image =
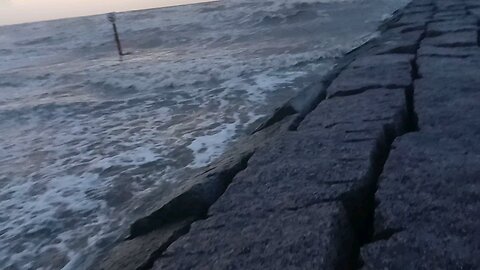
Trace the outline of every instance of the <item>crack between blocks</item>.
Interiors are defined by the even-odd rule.
[[[329,129],[334,127],[338,125],[346,124],[350,124],[353,122],[349,121],[340,121],[342,122],[337,122],[326,125],[324,128]]]
[[[477,21],[477,46],[479,46],[480,48],[480,17]]]
[[[368,172],[364,179],[363,184],[357,187],[355,190],[343,195],[342,202],[346,210],[355,236],[353,249],[347,269],[359,269],[361,266],[360,249],[373,239],[374,231],[375,195],[378,185],[378,181],[383,170],[383,167],[388,157],[393,140],[402,134],[397,134],[394,124],[386,124],[382,135],[377,138],[375,149],[370,159],[370,167]],[[403,125],[407,125],[408,116],[401,120]]]
[[[465,59],[470,57],[472,55],[454,55],[442,54],[428,53],[426,54],[422,54],[422,56],[436,58],[442,58],[459,59]]]
[[[319,93],[317,97],[304,108],[302,112],[295,118],[288,128],[289,131],[297,131],[299,126],[306,116],[310,113],[323,101],[327,98],[327,89],[331,84],[346,67],[350,63],[354,60],[352,59],[345,61],[348,63],[342,63],[338,65],[327,74],[322,80],[320,84],[321,89],[319,89]]]
[[[375,196],[378,189],[379,181],[390,152],[393,142],[396,138],[408,133],[418,131],[418,118],[415,111],[414,98],[414,82],[421,78],[417,62],[419,49],[422,41],[425,37],[427,27],[426,23],[424,30],[416,45],[415,56],[411,62],[411,84],[405,88],[405,99],[406,107],[401,120],[401,128],[397,129],[394,124],[389,124],[384,126],[383,136],[377,139],[377,146],[371,158],[371,166],[365,180],[365,184],[354,191],[345,195],[342,201],[347,212],[356,237],[354,246],[347,269],[359,269],[363,267],[363,263],[360,253],[361,248],[370,243],[381,240],[386,240],[403,229],[401,228],[389,228],[380,232],[376,232],[374,227],[376,207]]]
[[[400,232],[404,230],[404,228],[389,228],[377,233],[377,232],[373,235],[371,241],[368,243],[371,243],[379,241],[386,240],[390,239],[393,235]]]
[[[426,36],[430,38],[433,38],[441,36],[447,34],[453,34],[469,32],[475,31],[477,29],[472,29],[471,26],[466,26],[463,28],[456,29],[450,30],[442,30],[444,31],[436,30],[431,30],[427,31]]]
[[[221,197],[233,180],[236,175],[247,168],[248,160],[253,156],[253,152],[246,154],[238,161],[230,166],[210,175],[219,179],[211,182],[209,188],[213,190],[213,194],[205,194],[205,187],[200,186],[204,183],[198,184],[199,186],[193,187],[188,191],[181,194],[170,201],[159,209],[150,214],[150,215],[138,220],[131,225],[130,230],[130,234],[127,240],[132,239],[138,236],[144,235],[165,225],[182,220],[188,217],[196,217],[200,218],[205,216],[210,206],[214,203]]]
[[[377,89],[385,88],[386,89],[401,89],[405,88],[405,85],[389,84],[382,85],[378,84],[379,85],[372,85],[354,89],[348,90],[344,90],[338,91],[329,96],[328,95],[328,99],[340,97],[351,96],[358,95],[370,90]]]
[[[360,46],[355,48],[346,54],[343,58],[341,62],[334,67],[321,81],[322,87],[318,97],[305,108],[304,108],[290,125],[288,128],[289,131],[297,131],[301,123],[309,113],[311,113],[321,102],[330,97],[327,97],[327,90],[334,80],[338,77],[340,73],[344,71],[348,65],[352,63],[356,58],[364,49],[368,49],[372,47],[375,43],[376,39],[373,39]],[[385,20],[378,28],[377,31],[382,32],[386,31],[388,29],[398,21],[401,15],[400,10],[396,10],[389,19]]]
[[[453,43],[441,44],[437,44],[433,45],[434,47],[445,48],[465,48],[477,46],[479,45],[473,42],[455,42]]]
[[[328,97],[329,99],[337,97],[341,97],[357,95],[361,94],[369,90],[375,89],[379,89],[383,86],[379,85],[370,85],[372,86],[368,86],[354,89],[338,91],[334,93]]]
[[[189,224],[183,227],[176,231],[169,237],[167,241],[165,241],[162,245],[152,252],[150,254],[147,260],[142,264],[137,267],[136,270],[146,270],[151,269],[154,265],[155,261],[159,258],[160,258],[164,251],[174,242],[182,236],[188,233],[190,229],[191,223],[189,223]]]
[[[208,218],[207,214],[209,209],[224,193],[232,182],[236,175],[247,168],[249,159],[253,156],[254,152],[246,154],[237,162],[231,166],[218,172],[216,176],[220,180],[215,182],[215,187],[204,187],[194,192],[196,194],[183,193],[169,202],[164,206],[148,216],[138,220],[131,225],[130,232],[130,236],[126,239],[127,241],[146,234],[153,231],[158,230],[170,224],[184,220],[187,224],[174,232],[171,237],[157,248],[151,252],[148,258],[143,264],[139,265],[136,269],[141,270],[151,269],[157,259],[161,257],[165,250],[173,243],[181,237],[189,232],[191,224],[197,221]],[[210,188],[219,190],[212,200],[212,195],[205,195],[201,193]]]
[[[324,199],[315,200],[313,201],[300,206],[292,207],[288,207],[283,209],[283,210],[290,211],[297,211],[303,209],[309,208],[313,206],[322,204],[334,202],[338,202],[338,198],[334,197],[336,198]]]
[[[359,138],[357,139],[350,139],[341,141],[341,143],[356,143],[361,142],[374,141],[377,139],[373,138]]]
[[[420,25],[416,25],[418,26],[407,27],[400,31],[402,34],[411,32],[416,31],[423,30],[424,26]]]

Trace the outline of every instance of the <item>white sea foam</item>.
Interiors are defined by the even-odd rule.
[[[195,168],[202,167],[207,165],[220,154],[224,151],[226,145],[236,133],[236,127],[239,123],[235,122],[228,124],[224,124],[222,129],[214,133],[209,135],[205,135],[196,137],[193,141],[188,147],[190,149],[195,153],[193,162],[188,165]]]

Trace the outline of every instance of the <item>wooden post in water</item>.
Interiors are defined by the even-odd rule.
[[[119,56],[122,57],[124,54],[122,50],[122,48],[116,25],[116,17],[115,13],[108,13],[107,16],[108,20],[112,23],[115,39],[118,51]]]

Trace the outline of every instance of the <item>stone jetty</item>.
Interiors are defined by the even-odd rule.
[[[480,269],[480,50],[479,46],[480,0],[414,0],[381,27],[381,36],[347,55],[328,76],[312,87],[315,94],[299,108],[294,100],[278,111],[269,123],[241,143],[227,156],[181,189],[150,215],[132,224],[129,237],[98,259],[93,268],[106,269],[400,269]]]

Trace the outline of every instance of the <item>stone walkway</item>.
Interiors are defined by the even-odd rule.
[[[327,97],[297,125],[256,150],[245,169],[236,174],[226,190],[209,208],[207,215],[193,223],[188,232],[155,255],[154,269],[480,269],[480,59],[479,36],[480,2],[473,0],[414,0],[388,24],[380,38],[363,48],[327,87]]]

